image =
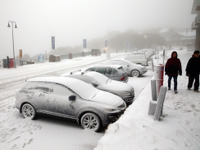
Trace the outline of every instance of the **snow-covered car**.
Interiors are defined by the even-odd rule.
[[[84,128],[93,129],[91,130],[98,131],[102,127],[106,127],[110,123],[116,121],[120,115],[125,111],[126,105],[124,101],[120,97],[115,95],[108,92],[102,91],[95,88],[89,84],[77,79],[64,77],[40,77],[27,80],[25,85],[16,93],[16,106],[25,118],[34,119],[38,113],[42,113],[61,117],[75,119]]]
[[[87,71],[95,71],[100,73],[106,76],[111,79],[119,81],[128,82],[128,75],[124,69],[121,65],[103,65],[99,64],[101,65],[96,65],[92,67],[90,67],[86,69],[84,69],[85,73]]]
[[[110,79],[104,75],[101,74],[97,72],[92,71],[90,72],[84,72],[78,71],[80,72],[75,72],[67,73],[60,76],[65,77],[70,77],[74,78],[79,79],[87,83],[91,84],[95,87],[101,90],[109,92],[119,96],[125,101],[127,105],[130,105],[133,101],[135,95],[133,87],[125,83],[118,81]]]
[[[111,64],[122,65],[124,69],[125,69],[128,74],[129,75],[133,77],[135,76],[137,77],[142,75],[146,73],[148,70],[146,67],[147,66],[144,66],[137,64],[131,62],[127,60],[106,60],[108,61],[104,62],[104,64]]]
[[[101,55],[101,53],[100,49],[92,49],[91,52],[92,57],[93,56],[97,56]]]
[[[137,52],[139,53],[132,53],[128,54],[125,58],[124,56],[124,60],[128,60],[132,62],[133,63],[134,63],[146,66],[148,65],[148,60],[146,56],[145,57],[145,53],[141,53]]]

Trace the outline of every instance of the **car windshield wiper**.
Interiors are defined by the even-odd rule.
[[[95,97],[96,96],[96,92],[91,98],[91,99]]]
[[[107,79],[106,84],[111,80],[109,79]]]

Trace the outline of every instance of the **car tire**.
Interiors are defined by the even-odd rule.
[[[139,77],[140,76],[140,72],[137,70],[132,70],[131,75],[133,77]]]
[[[24,118],[27,118],[32,120],[36,117],[36,113],[35,109],[31,104],[27,103],[25,105],[24,103],[21,109],[22,114]]]
[[[101,125],[101,122],[99,118],[96,114],[92,113],[85,113],[81,118],[81,126],[85,129],[90,129],[95,131],[96,132],[100,129]]]

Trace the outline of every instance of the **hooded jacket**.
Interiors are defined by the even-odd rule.
[[[197,57],[197,58],[193,56],[189,59],[189,60],[186,67],[186,74],[191,75],[195,75],[193,76],[198,75],[200,74],[200,58]]]
[[[177,59],[178,55],[176,51],[173,51],[171,54],[171,58],[168,59],[167,62],[165,66],[165,73],[169,76],[177,76],[179,75],[177,74],[182,75],[182,69],[180,60],[178,58]],[[174,57],[173,56],[174,53],[176,53],[176,57]]]

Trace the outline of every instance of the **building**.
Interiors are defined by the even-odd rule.
[[[195,45],[195,49],[198,49],[199,51],[200,47],[200,0],[194,0],[192,10],[192,12],[190,13],[195,14],[197,15],[193,23],[192,24],[192,28],[191,26],[192,30],[196,30],[196,38]]]

